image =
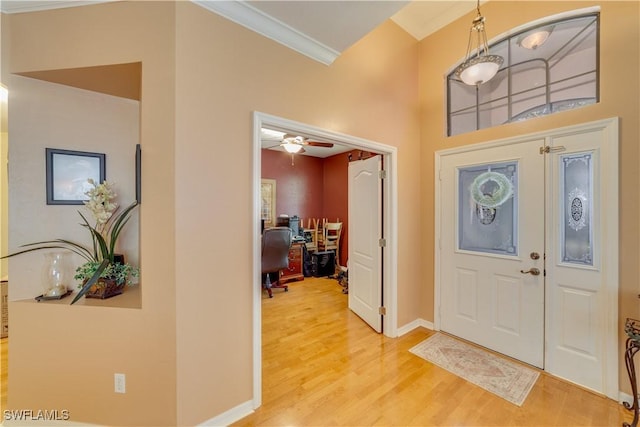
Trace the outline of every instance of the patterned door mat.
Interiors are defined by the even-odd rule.
[[[539,372],[522,365],[441,333],[437,333],[408,350],[412,353],[478,386],[518,406],[522,405],[539,376]]]

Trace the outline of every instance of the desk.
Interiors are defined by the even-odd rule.
[[[289,267],[285,269],[281,270],[280,283],[285,283],[292,280],[304,280],[303,267],[303,250],[304,242],[294,242],[291,246],[288,257],[289,259]]]

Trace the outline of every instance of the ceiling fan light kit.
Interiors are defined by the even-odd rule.
[[[289,153],[297,153],[301,151],[302,149],[302,145],[296,143],[290,142],[284,142],[284,143],[280,145]]]
[[[329,148],[333,147],[332,143],[321,142],[317,141],[311,141],[304,137],[295,135],[285,134],[280,145],[283,148],[289,153],[293,154],[298,153],[304,153],[304,146],[322,147]]]
[[[464,62],[456,69],[455,74],[461,81],[468,85],[479,85],[488,81],[494,77],[505,60],[500,55],[490,55],[486,35],[484,22],[485,18],[480,14],[479,0],[477,0],[477,16],[472,22],[469,37],[467,49]],[[472,51],[472,40],[476,34],[477,45],[476,49]],[[475,51],[475,55],[471,54]]]

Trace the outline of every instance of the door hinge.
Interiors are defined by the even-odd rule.
[[[378,171],[379,179],[381,179],[382,180],[387,178],[387,175],[386,170],[380,170]]]
[[[386,247],[386,239],[384,238],[380,238],[378,242],[380,248],[381,247],[383,248]]]
[[[383,316],[386,315],[386,308],[382,306],[383,307],[379,307],[379,315]]]
[[[566,147],[562,146],[550,147],[552,146],[542,146],[544,147],[540,147],[539,152],[541,154],[557,152],[561,152],[566,150]]]

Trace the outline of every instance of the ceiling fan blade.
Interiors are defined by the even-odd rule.
[[[331,148],[335,145],[332,143],[323,142],[315,141],[306,141],[306,145],[318,147],[329,148]]]

